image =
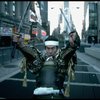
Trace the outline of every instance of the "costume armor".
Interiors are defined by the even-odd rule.
[[[24,46],[18,45],[17,47],[23,54],[26,59],[26,69],[27,69],[31,72],[36,76],[36,90],[41,90],[40,87],[43,87],[48,89],[49,88],[57,89],[57,92],[59,89],[59,93],[57,94],[60,94],[64,96],[69,96],[69,85],[71,79],[73,79],[74,73],[73,68],[72,70],[72,66],[74,66],[73,58],[72,58],[75,53],[75,52],[77,48],[76,43],[75,46],[76,47],[72,47],[68,46],[64,48],[60,49],[58,49],[57,54],[56,52],[55,56],[48,57],[45,52],[45,54],[44,54],[38,50],[38,49],[34,47]],[[68,77],[68,82],[67,89],[65,88],[64,88],[63,84],[65,80],[65,76],[67,75]],[[65,93],[61,90],[64,90],[65,89]],[[38,93],[34,91],[33,93]],[[26,75],[27,74],[25,74],[24,79]],[[52,94],[50,91],[48,92]],[[53,93],[55,91],[54,89]],[[68,90],[67,93],[66,90],[67,90]]]

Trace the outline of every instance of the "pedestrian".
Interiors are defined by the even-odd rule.
[[[95,45],[95,39],[96,38],[92,37],[92,45]]]
[[[77,39],[78,35],[76,32],[77,31],[75,31],[70,34],[69,35],[69,46],[67,46],[64,48],[59,48],[59,41],[56,37],[52,36],[50,36],[46,39],[44,43],[45,47],[45,50],[43,52],[38,50],[38,49],[33,46],[34,47],[30,47],[18,42],[17,49],[18,49],[22,52],[26,59],[26,63],[27,69],[35,75],[36,83],[36,85],[34,89],[33,90],[33,97],[38,98],[46,98],[48,99],[53,98],[55,99],[60,98],[65,99],[66,95],[65,94],[66,88],[64,86],[64,82],[67,75],[68,78],[71,74],[69,72],[70,68],[72,73],[72,68],[68,66],[73,66],[74,63],[73,62],[72,58],[76,51],[80,41]]]

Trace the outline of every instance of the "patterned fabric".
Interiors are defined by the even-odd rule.
[[[52,56],[53,61],[55,66],[56,67],[56,71],[52,71],[55,70],[55,69],[50,69],[50,72],[53,73],[52,75],[54,74],[56,76],[53,76],[57,78],[55,79],[54,77],[55,83],[53,84],[56,84],[57,88],[60,90],[64,89],[64,88],[63,84],[65,80],[65,76],[68,76],[68,81],[70,84],[70,80],[73,79],[74,79],[74,71],[72,67],[77,62],[73,62],[74,59],[76,59],[72,56],[75,55],[75,52],[77,48],[76,44],[75,47],[71,47],[70,45],[68,46],[67,46],[64,48],[58,49],[58,50],[54,56]],[[50,80],[48,76],[48,78],[46,77],[47,73],[49,77],[52,74],[50,74],[48,69],[45,70],[44,65],[45,61],[48,59],[48,55],[47,55],[46,51],[41,52],[37,49],[35,47],[31,47],[27,46],[18,45],[18,47],[17,47],[23,54],[26,59],[26,63],[27,69],[31,72],[36,75],[36,79],[37,87],[41,86],[41,81],[40,76],[41,76],[40,74],[41,70],[45,71],[45,73],[44,75],[42,72],[43,76],[45,76],[48,82],[48,84]],[[70,92],[69,83],[67,87],[67,88],[66,87],[65,90],[66,93],[66,89],[69,90],[67,92],[68,93]],[[66,94],[65,92],[65,95],[69,95],[70,94]],[[26,79],[26,75],[25,73],[25,77]],[[49,66],[48,68],[50,68]],[[77,42],[76,43],[77,45]],[[44,82],[45,84],[45,81]]]

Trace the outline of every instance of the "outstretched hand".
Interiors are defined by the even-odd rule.
[[[20,35],[14,34],[13,33],[13,38],[12,36],[13,42],[18,42],[19,36]]]
[[[69,38],[70,46],[72,47],[79,48],[80,46],[81,41],[79,36],[77,32],[75,31],[73,32],[71,32]]]
[[[76,32],[72,32],[74,33],[70,33],[69,40],[71,46],[74,47],[75,42],[74,44],[74,42],[76,38]]]

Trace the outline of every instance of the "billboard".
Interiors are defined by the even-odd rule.
[[[38,29],[36,28],[32,28],[32,34],[35,34],[37,37],[38,33]]]
[[[37,21],[37,17],[35,13],[31,10],[29,12],[29,21],[32,22],[36,22]]]
[[[24,40],[30,40],[30,38],[31,38],[29,34],[24,34]]]
[[[3,36],[12,36],[12,28],[8,27],[0,27],[0,35]]]

